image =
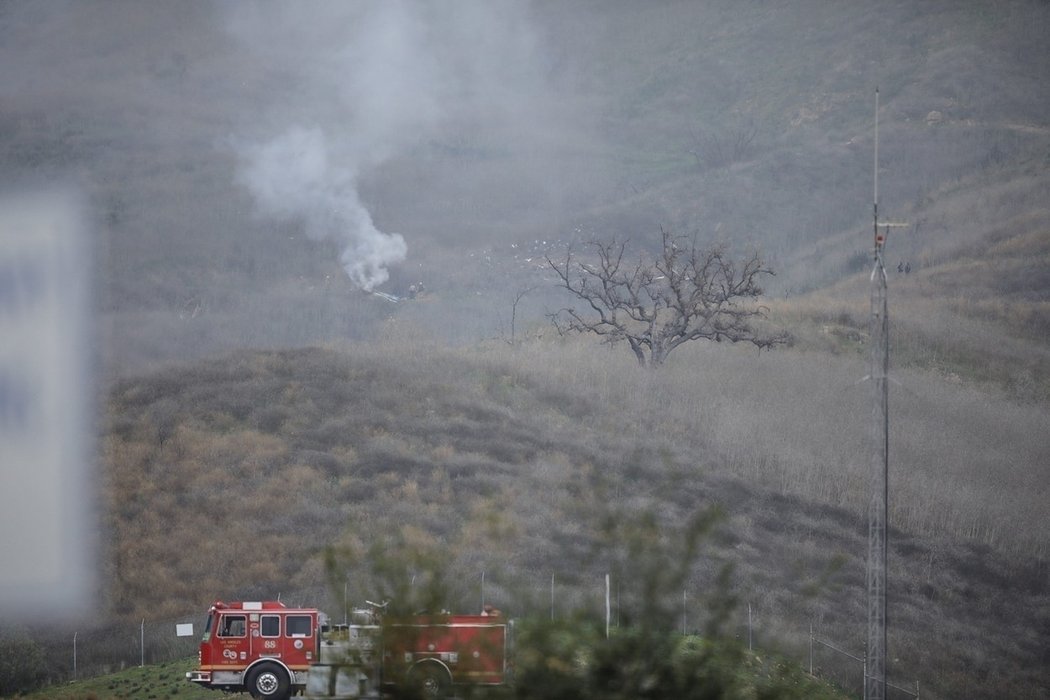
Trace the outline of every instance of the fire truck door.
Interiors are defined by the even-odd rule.
[[[221,618],[217,634],[218,645],[220,648],[217,663],[224,665],[236,665],[249,658],[251,643],[247,628],[247,616],[242,613],[224,613]]]
[[[309,614],[290,614],[285,617],[285,633],[283,653],[287,663],[292,664],[309,664],[315,651],[315,613]]]
[[[280,651],[281,616],[274,614],[263,614],[259,625],[253,632],[253,641],[254,647],[253,651],[261,656],[281,656]]]

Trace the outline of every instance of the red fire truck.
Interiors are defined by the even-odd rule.
[[[279,602],[217,602],[211,607],[200,646],[198,669],[187,674],[188,680],[205,687],[236,692],[248,691],[255,698],[283,699],[305,687],[310,664],[317,660],[318,635],[321,625],[321,613],[315,609],[292,609]]]
[[[511,625],[495,610],[481,615],[432,614],[385,620],[376,609],[355,612],[353,624],[329,625],[324,614],[312,609],[288,609],[278,602],[217,604],[212,607],[201,644],[199,669],[187,674],[187,679],[206,687],[230,691],[247,691],[256,699],[283,700],[300,691],[316,699],[379,698],[383,689],[415,689],[422,698],[444,698],[455,685],[504,685],[512,676],[508,658]]]

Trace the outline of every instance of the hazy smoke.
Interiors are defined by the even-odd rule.
[[[434,139],[451,123],[483,124],[489,130],[502,131],[504,143],[523,140],[528,128],[539,129],[533,110],[543,81],[533,69],[538,52],[526,18],[527,3],[513,2],[460,3],[440,6],[409,0],[310,4],[305,12],[299,4],[259,3],[236,5],[228,13],[226,27],[251,58],[252,79],[263,77],[276,99],[261,109],[244,128],[256,134],[250,143],[239,137],[240,172],[237,180],[252,192],[263,214],[304,221],[310,237],[337,241],[342,247],[341,261],[355,284],[369,290],[388,279],[387,267],[404,260],[408,247],[400,235],[379,231],[359,196],[357,185],[375,167]]]
[[[381,232],[375,226],[369,213],[359,200],[355,185],[355,172],[330,162],[324,134],[319,127],[305,128],[296,126],[269,142],[243,149],[244,164],[238,178],[255,196],[263,214],[284,218],[302,218],[308,236],[316,240],[328,239],[336,241],[342,247],[340,259],[350,279],[362,289],[371,290],[388,279],[387,266],[403,261],[407,252],[405,241],[399,234]]]

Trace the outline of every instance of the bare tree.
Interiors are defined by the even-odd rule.
[[[531,286],[518,292],[512,304],[511,311],[509,334],[509,339],[503,326],[502,316],[498,316],[501,338],[509,345],[514,345],[517,343],[516,332],[516,319],[519,305],[524,297],[536,289],[536,286]]]
[[[774,274],[755,253],[738,260],[733,258],[724,246],[698,247],[695,240],[677,237],[662,229],[662,251],[654,259],[639,257],[635,263],[625,259],[626,242],[593,241],[588,244],[596,254],[594,262],[582,262],[569,247],[564,260],[556,261],[547,256],[547,262],[558,276],[559,284],[586,305],[586,309],[565,308],[549,316],[561,332],[591,332],[611,343],[626,341],[642,366],[658,367],[674,349],[687,342],[701,339],[751,343],[761,349],[788,342],[789,335],[782,331],[765,331],[754,326],[754,322],[765,317],[767,309],[752,302],[762,294],[758,278]]]

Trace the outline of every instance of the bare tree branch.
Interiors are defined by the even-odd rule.
[[[559,285],[584,304],[586,309],[564,308],[549,316],[560,332],[594,333],[610,343],[626,341],[642,366],[660,366],[674,349],[687,342],[700,339],[750,343],[762,349],[785,343],[790,338],[786,332],[767,332],[755,326],[755,322],[764,318],[767,310],[753,302],[763,293],[758,279],[773,273],[754,252],[742,259],[734,259],[723,246],[700,248],[695,241],[661,230],[662,244],[660,254],[651,260],[641,257],[633,264],[625,261],[627,242],[594,240],[587,244],[593,255],[593,261],[582,262],[570,247],[562,260],[546,259],[558,278]]]
[[[510,321],[509,338],[506,337],[503,327],[502,316],[499,317],[500,333],[506,343],[513,346],[517,343],[516,330],[516,322],[518,307],[523,298],[536,289],[536,286],[531,286],[527,288],[520,290],[516,295],[512,303]]]

